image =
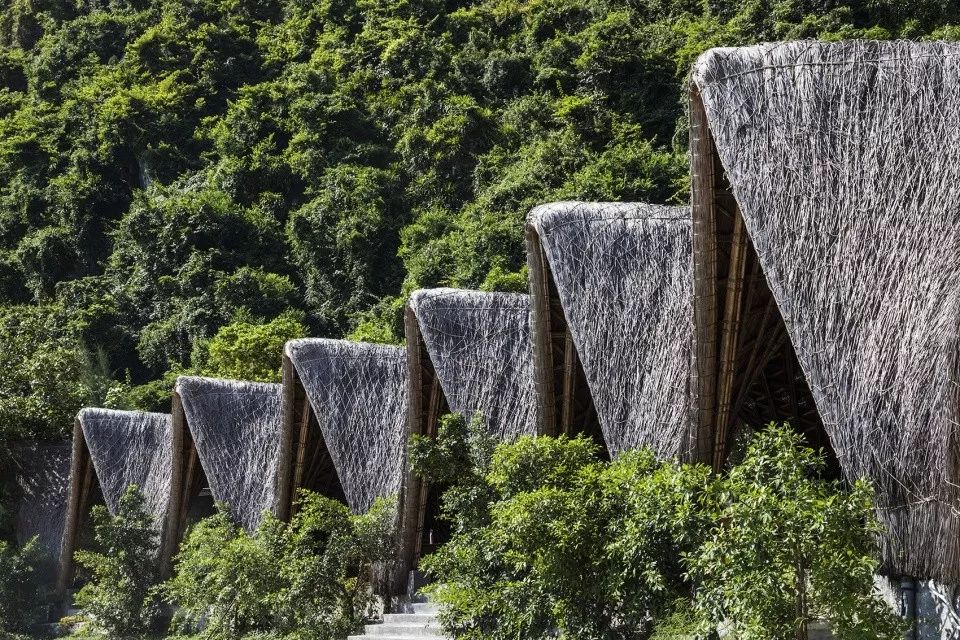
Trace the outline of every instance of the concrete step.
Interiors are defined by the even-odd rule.
[[[436,604],[429,602],[416,602],[411,605],[414,613],[419,614],[435,615],[439,613],[439,609]]]
[[[395,637],[426,638],[438,638],[443,636],[442,629],[434,622],[427,625],[416,623],[397,624],[391,623],[385,623],[365,626],[365,635],[380,638],[384,636]]]
[[[347,640],[418,640],[424,636],[409,636],[405,635],[401,636],[375,635],[352,635],[348,636]],[[437,638],[437,636],[426,636],[430,638]]]
[[[391,624],[400,623],[398,624],[417,623],[425,625],[432,623],[436,623],[436,615],[432,613],[392,613],[384,615],[384,623]]]

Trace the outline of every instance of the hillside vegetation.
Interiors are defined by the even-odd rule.
[[[534,203],[570,198],[678,202],[686,200],[685,80],[692,62],[706,47],[795,38],[950,38],[960,35],[960,9],[955,2],[888,0],[704,0],[450,0],[0,0],[0,411],[0,439],[64,435],[83,403],[163,409],[172,376],[180,371],[275,380],[282,341],[306,334],[396,342],[403,294],[416,287],[442,285],[524,291],[522,218]]]

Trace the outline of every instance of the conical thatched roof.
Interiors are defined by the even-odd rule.
[[[672,457],[687,453],[692,412],[689,396],[692,329],[692,252],[689,208],[631,203],[597,203],[563,202],[536,207],[528,216],[528,224],[537,234],[591,393],[606,444],[612,454],[643,445],[652,447],[660,456]]]
[[[529,319],[529,295],[523,294],[497,293],[441,288],[414,291],[408,303],[415,314],[422,338],[450,409],[469,418],[478,413],[482,415],[491,432],[504,439],[535,433],[538,427],[537,408],[534,398],[532,356]]]
[[[46,554],[52,568],[60,559],[66,516],[69,489],[72,445],[68,442],[50,443],[24,443],[11,447],[12,473],[17,492],[13,516],[16,541],[22,544],[37,535],[39,545]]]
[[[80,410],[77,418],[108,510],[114,512],[122,495],[131,484],[136,484],[144,495],[147,508],[155,516],[157,526],[162,526],[171,497],[170,488],[173,460],[173,440],[171,418],[169,414],[90,408]]]
[[[801,42],[709,51],[695,64],[694,79],[718,153],[749,235],[834,448],[847,478],[869,477],[878,490],[881,518],[888,528],[883,550],[886,571],[960,583],[960,530],[956,433],[960,418],[960,339],[960,199],[960,44],[889,42],[812,43]],[[699,200],[695,178],[694,203]]]
[[[137,485],[144,496],[146,509],[153,516],[160,543],[158,562],[162,574],[166,574],[175,544],[173,527],[170,522],[172,498],[179,487],[179,474],[175,473],[174,456],[179,447],[175,444],[171,416],[166,414],[86,408],[78,413],[74,430],[74,440],[72,450],[71,477],[62,549],[59,590],[66,589],[73,576],[73,555],[80,532],[79,528],[91,505],[92,486],[95,482],[109,512],[115,513],[121,497],[130,485]]]
[[[177,379],[176,390],[182,404],[184,416],[212,494],[216,501],[226,504],[233,518],[248,530],[254,530],[261,520],[263,512],[273,509],[280,449],[282,385],[182,376]]]
[[[295,368],[318,423],[350,507],[359,514],[369,509],[375,498],[396,495],[400,489],[404,448],[407,371],[405,350],[401,347],[324,339],[301,339],[286,343],[285,352]]]

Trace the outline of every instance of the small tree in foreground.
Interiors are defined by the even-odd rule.
[[[192,527],[176,559],[175,575],[163,588],[177,609],[174,630],[185,633],[199,632],[202,638],[230,640],[245,637],[324,640],[340,640],[360,628],[372,613],[371,577],[374,565],[383,565],[393,558],[394,499],[379,499],[365,515],[354,515],[344,504],[307,491],[301,491],[297,514],[286,524],[267,514],[255,533],[249,534],[232,522],[224,510]]]
[[[453,522],[453,538],[421,565],[438,581],[431,591],[444,608],[440,618],[451,633],[460,638],[491,639],[560,637],[583,639],[647,638],[656,616],[671,611],[677,598],[689,593],[679,563],[686,537],[679,531],[694,522],[692,506],[706,481],[708,471],[702,467],[681,467],[657,461],[649,451],[630,452],[611,465],[600,460],[597,446],[587,438],[524,438],[491,450],[477,420],[468,427],[462,417],[445,417],[434,442],[418,439],[410,449],[413,467],[433,481],[453,482],[443,499],[443,515]]]
[[[882,531],[874,516],[872,488],[864,481],[857,481],[847,491],[839,482],[820,479],[825,467],[824,456],[802,445],[802,438],[786,426],[771,425],[749,442],[743,462],[733,467],[727,475],[716,479],[701,499],[701,508],[711,525],[703,540],[684,560],[697,587],[694,603],[700,631],[705,633],[723,624],[737,640],[807,638],[807,623],[819,619],[828,621],[837,640],[902,639],[901,621],[877,594],[874,585],[878,534]]]
[[[121,497],[115,514],[111,516],[103,505],[98,505],[91,510],[95,539],[95,551],[83,550],[75,553],[77,563],[91,572],[93,578],[76,593],[75,603],[90,618],[83,633],[101,634],[111,638],[130,638],[142,636],[151,630],[159,615],[159,603],[154,591],[158,576],[157,567],[159,543],[152,516],[146,510],[144,497],[136,485],[130,485]]]
[[[607,463],[598,458],[596,445],[584,438],[525,437],[493,448],[477,420],[470,426],[460,417],[442,419],[436,440],[414,439],[409,453],[414,470],[434,482],[450,483],[443,497],[443,514],[453,525],[452,539],[421,564],[437,582],[429,589],[442,606],[441,621],[453,636],[475,640],[556,637],[583,640],[713,637],[723,627],[737,640],[788,640],[805,636],[808,620],[826,619],[838,640],[895,639],[901,634],[899,620],[873,589],[877,528],[869,486],[860,481],[848,490],[838,482],[821,480],[825,461],[788,428],[772,425],[751,440],[743,461],[724,476],[713,477],[704,466],[657,460],[649,450],[630,451]]]
[[[7,633],[25,632],[34,624],[41,620],[44,611],[45,593],[37,570],[43,559],[36,536],[19,548],[0,540],[0,639]]]

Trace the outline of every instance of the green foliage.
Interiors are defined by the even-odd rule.
[[[397,301],[415,287],[441,285],[525,291],[522,219],[529,207],[553,199],[684,201],[687,188],[684,103],[689,65],[705,48],[798,37],[956,38],[960,30],[957,3],[856,0],[839,4],[825,0],[662,0],[478,0],[473,3],[275,0],[223,2],[114,0],[109,3],[0,0],[0,306],[2,315],[56,315],[63,320],[38,341],[0,335],[10,362],[0,380],[0,422],[16,437],[64,435],[84,390],[69,387],[87,352],[103,352],[100,384],[119,406],[151,406],[170,372],[185,370],[222,327],[241,322],[264,324],[288,312],[301,313],[310,334],[398,342],[403,333]]]
[[[806,637],[805,623],[817,619],[828,620],[837,639],[903,638],[900,621],[874,591],[876,536],[881,531],[873,513],[873,492],[867,483],[861,480],[845,491],[838,483],[817,479],[825,467],[823,456],[801,445],[801,438],[786,427],[770,426],[749,444],[743,462],[732,468],[727,477],[715,480],[701,502],[711,525],[702,543],[685,559],[691,577],[698,585],[694,603],[703,631],[716,627],[717,621],[726,621],[736,638],[753,639]]]
[[[206,346],[207,355],[206,362],[201,368],[201,374],[217,377],[265,382],[279,382],[281,378],[281,362],[284,345],[288,340],[305,337],[307,330],[299,314],[288,312],[265,324],[256,324],[240,321],[223,326]]]
[[[197,638],[222,639],[265,637],[326,640],[340,639],[358,630],[369,617],[373,603],[371,576],[375,569],[387,571],[392,558],[395,508],[391,500],[379,499],[367,514],[357,516],[340,503],[306,491],[300,493],[299,508],[288,525],[268,515],[252,536],[240,529],[222,512],[197,524],[187,535],[176,561],[175,575],[163,588],[178,610],[173,627],[183,633],[195,633]]]
[[[442,622],[460,638],[549,637],[554,629],[566,638],[633,638],[650,632],[651,616],[673,610],[676,599],[689,592],[678,563],[684,549],[696,538],[694,505],[708,475],[703,467],[684,467],[658,462],[646,451],[629,453],[611,464],[600,461],[597,446],[587,439],[522,437],[514,443],[491,449],[478,421],[469,426],[462,418],[446,417],[434,442],[419,438],[411,443],[410,457],[416,471],[451,487],[443,495],[443,515],[453,523],[453,539],[422,563],[427,572],[439,581],[431,590],[444,607]]]
[[[38,572],[43,557],[35,538],[18,548],[6,541],[0,540],[0,638],[6,633],[26,632],[36,623],[41,621],[45,612],[44,603],[46,594]]]
[[[15,306],[0,310],[0,395],[0,439],[54,438],[71,424],[78,409],[102,396],[107,379],[100,366],[83,345],[74,329],[62,322],[62,312],[55,307]]]
[[[435,440],[415,437],[410,444],[410,459],[417,473],[448,488],[443,495],[443,516],[453,524],[452,539],[421,564],[438,582],[429,588],[442,607],[441,621],[455,636],[480,640],[523,637],[599,638],[706,638],[723,626],[740,638],[794,638],[805,621],[827,620],[837,638],[897,638],[903,634],[898,619],[873,589],[877,528],[870,489],[862,482],[847,490],[838,483],[822,480],[823,460],[786,427],[771,426],[753,437],[742,460],[724,477],[712,477],[705,467],[658,460],[647,449],[628,452],[608,463],[598,459],[596,445],[585,439],[527,437],[493,448],[480,422],[446,416]]]
[[[94,551],[82,550],[76,552],[75,557],[78,564],[90,571],[93,578],[76,593],[75,603],[90,620],[84,626],[84,634],[114,638],[140,637],[152,629],[159,613],[159,604],[154,587],[157,581],[158,538],[151,515],[147,512],[143,495],[135,485],[131,485],[121,497],[115,515],[111,516],[103,505],[92,508],[90,516],[95,534],[96,547]]]

